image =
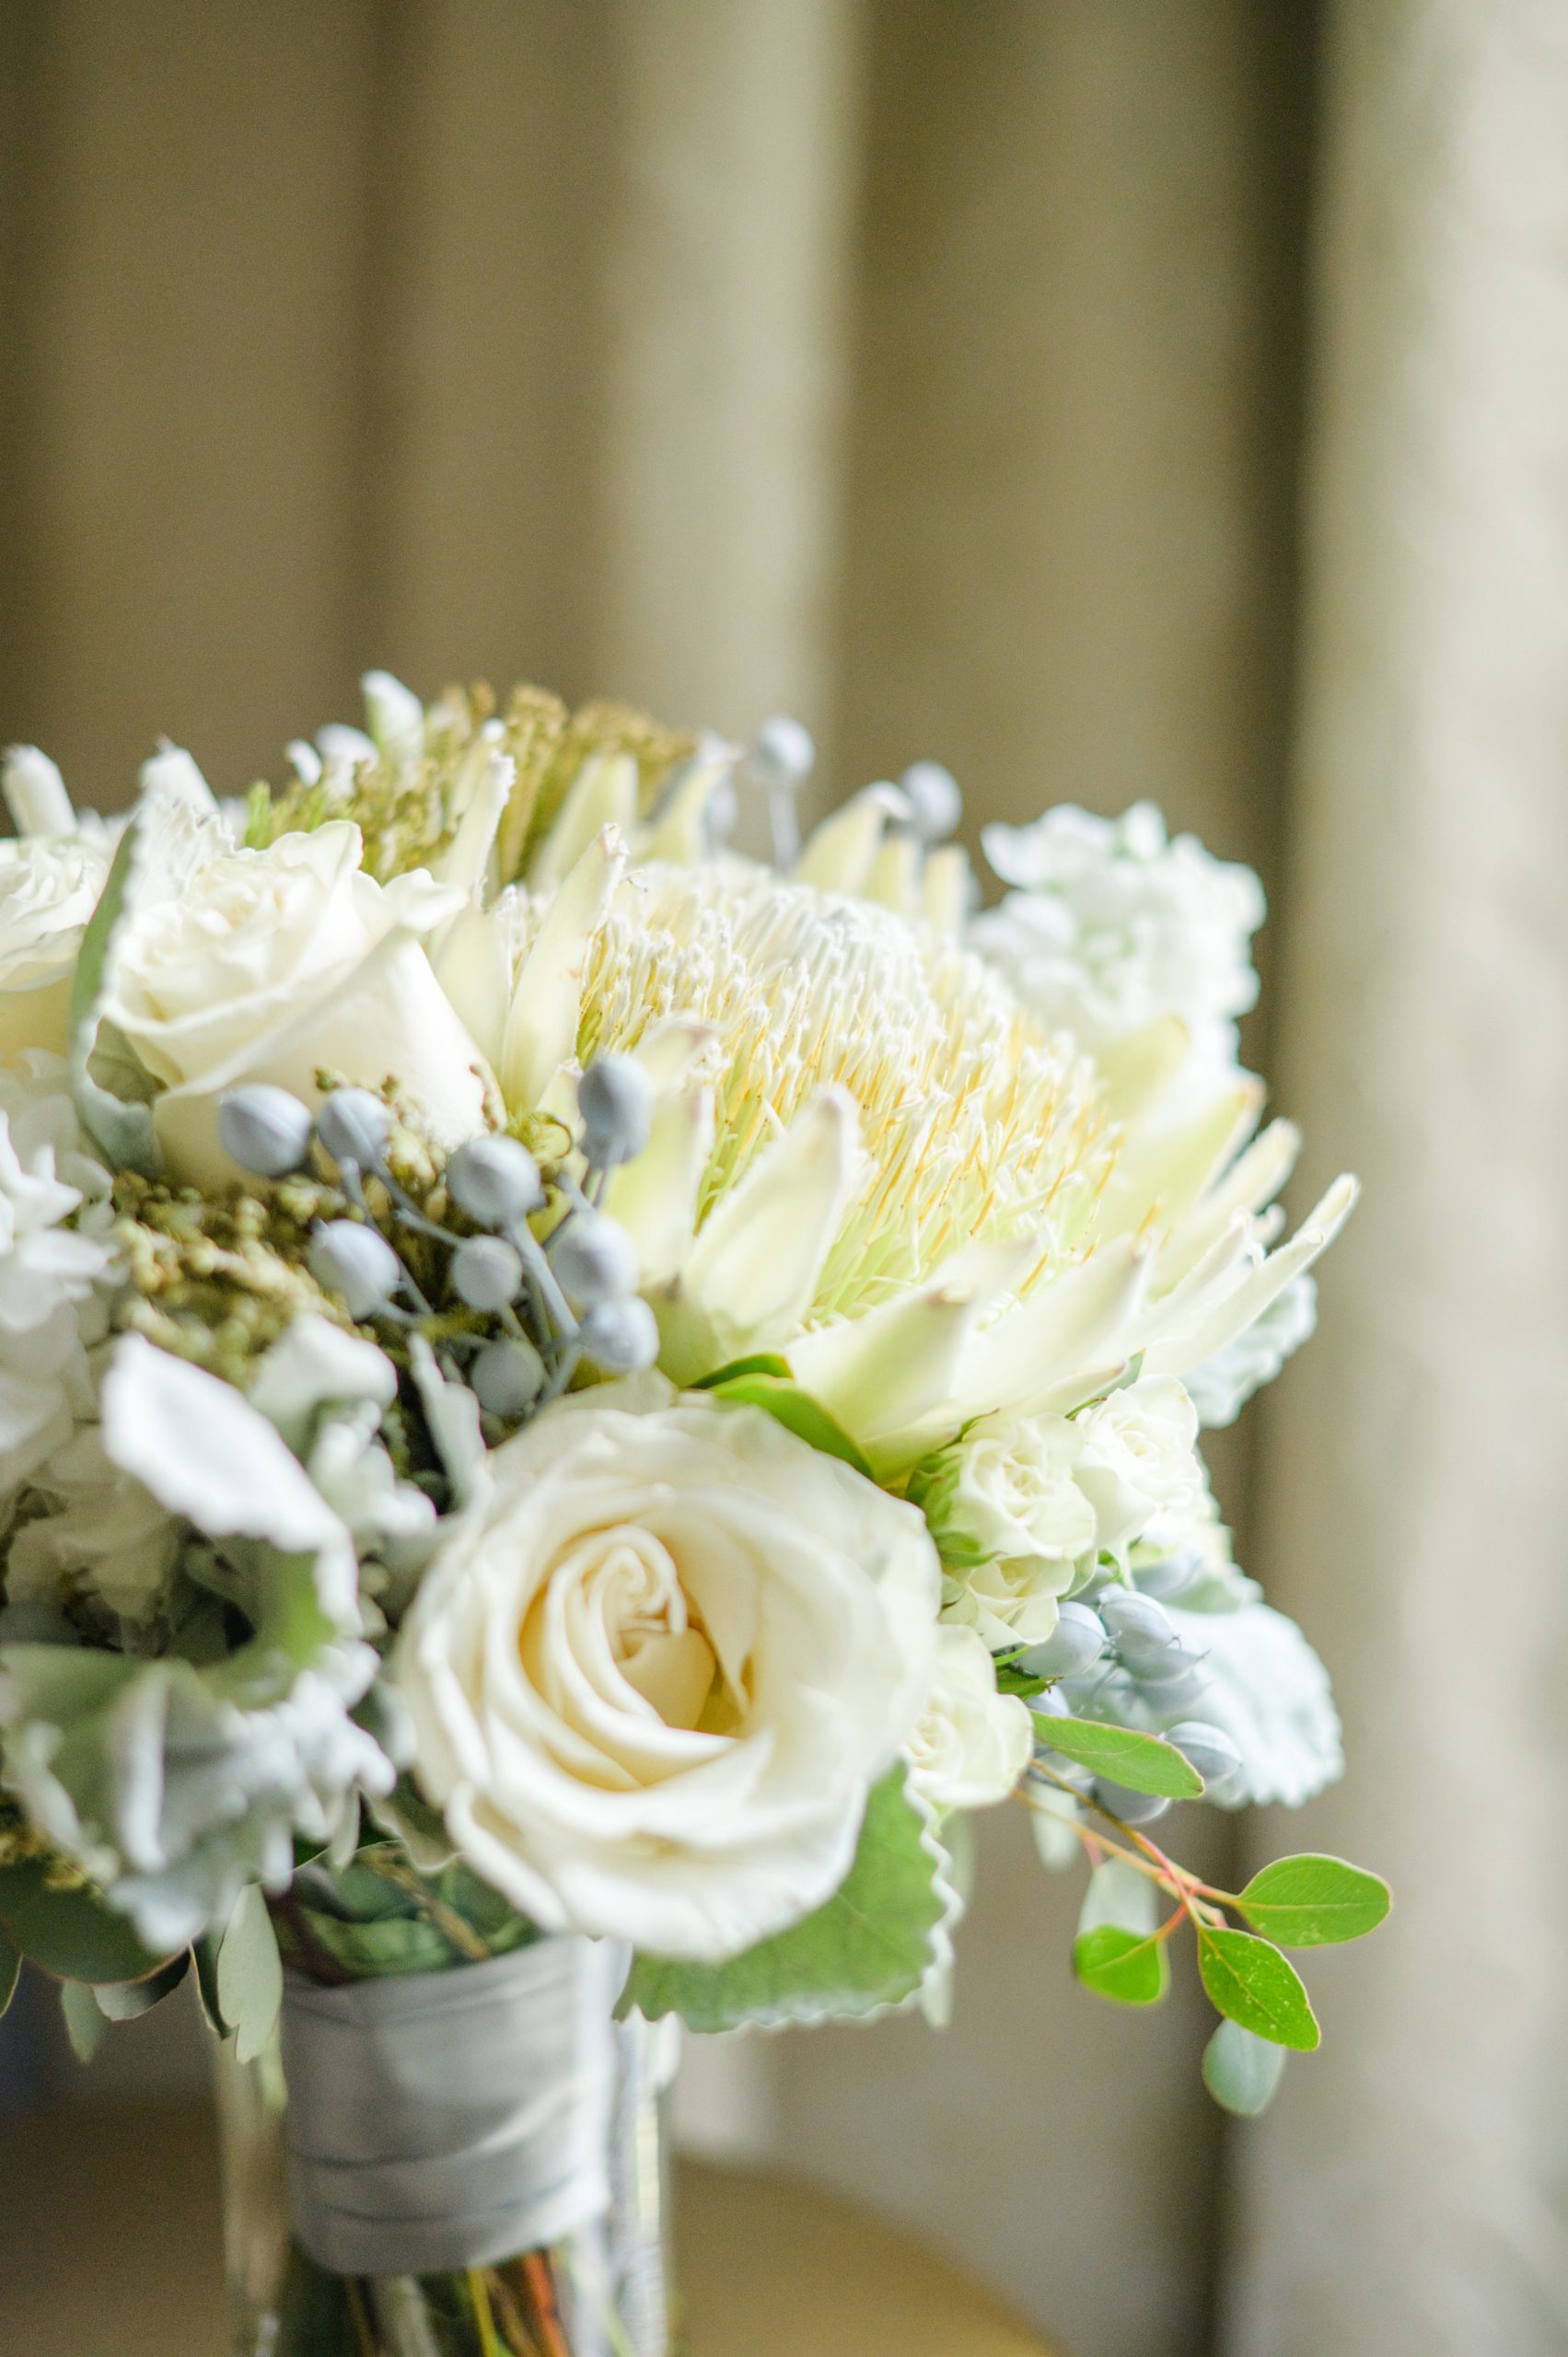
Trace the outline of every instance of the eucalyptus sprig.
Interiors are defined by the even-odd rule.
[[[1207,1884],[1109,1807],[1097,1787],[1088,1790],[1037,1756],[1020,1794],[1028,1805],[1075,1829],[1094,1871],[1073,1953],[1074,1972],[1087,1991],[1116,2003],[1143,2006],[1161,2002],[1169,1987],[1169,1943],[1190,1928],[1195,1938],[1201,1983],[1222,2020],[1205,2049],[1202,2077],[1215,2101],[1233,2112],[1249,2116],[1264,2108],[1279,2082],[1286,2051],[1314,2051],[1321,2034],[1305,1984],[1283,1950],[1336,1944],[1365,1936],[1385,1921],[1392,1900],[1382,1877],[1334,1856],[1308,1852],[1273,1861],[1236,1893]],[[1200,1797],[1203,1780],[1174,1744],[1094,1722],[1040,1718],[1037,1723],[1051,1749],[1134,1791],[1170,1799]],[[1044,1796],[1055,1790],[1075,1804],[1070,1820]],[[1084,1823],[1081,1807],[1087,1806],[1112,1832]],[[1175,1903],[1163,1920],[1156,1920],[1160,1893]]]

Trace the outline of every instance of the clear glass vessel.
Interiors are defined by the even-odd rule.
[[[240,2064],[230,2041],[217,2049],[216,2081],[224,2177],[226,2258],[233,2321],[232,2357],[675,2357],[664,2116],[670,2049],[664,2034],[637,2018],[603,2026],[614,2050],[613,2100],[596,2122],[609,2147],[602,2154],[609,2206],[549,2244],[437,2273],[338,2274],[308,2255],[291,2215],[286,2087],[282,2050],[276,2039],[255,2061]],[[374,2047],[366,2047],[365,2068],[377,2068]]]

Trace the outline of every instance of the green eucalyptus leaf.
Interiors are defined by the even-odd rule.
[[[1203,1793],[1203,1780],[1175,1747],[1152,1735],[1089,1720],[1050,1718],[1034,1714],[1039,1743],[1091,1770],[1097,1775],[1140,1793],[1174,1799],[1196,1798]]]
[[[0,1867],[0,1932],[27,1959],[59,1980],[98,1984],[117,1983],[144,1979],[166,1967],[170,1958],[147,1950],[138,1939],[129,1921],[89,1887],[50,1888],[41,1862],[26,1860]]]
[[[138,2019],[170,1994],[183,1982],[190,1966],[190,1950],[183,1951],[158,1972],[142,1980],[94,1985],[93,1994],[101,2013],[108,2021],[118,2022]]]
[[[901,1768],[882,1778],[869,1796],[854,1861],[839,1891],[801,1922],[723,1964],[715,1966],[637,1955],[618,2010],[623,2015],[634,2007],[651,2020],[674,2012],[696,2031],[813,2022],[827,2017],[866,2017],[915,1997],[947,1947],[944,1933],[956,1904],[924,1817],[905,1793]]]
[[[61,2005],[70,2043],[79,2061],[85,2064],[90,2062],[107,2031],[108,2023],[97,2002],[93,1988],[82,1982],[68,1980],[62,1984],[60,1994]]]
[[[4,1936],[0,1934],[0,2018],[4,2017],[15,1995],[19,1980],[22,1964],[20,1953]]]
[[[1253,1929],[1283,1945],[1307,1946],[1353,1940],[1374,1931],[1388,1914],[1392,1897],[1387,1883],[1376,1875],[1329,1854],[1304,1853],[1272,1862],[1252,1878],[1235,1903]]]
[[[854,1441],[814,1398],[792,1380],[768,1372],[746,1372],[727,1376],[705,1386],[718,1398],[761,1408],[818,1451],[843,1461],[868,1480],[874,1478],[869,1461]]]
[[[1237,1929],[1211,1929],[1205,1926],[1199,1931],[1199,1960],[1203,1987],[1218,2012],[1272,2043],[1305,2052],[1317,2049],[1321,2034],[1303,1983],[1284,1956],[1271,1942]]]
[[[1144,2006],[1161,2002],[1169,1988],[1169,1970],[1166,1942],[1108,1922],[1079,1934],[1073,1948],[1074,1970],[1083,1985],[1096,1994],[1121,2003]]]
[[[1280,2082],[1285,2063],[1285,2049],[1228,2018],[1219,2023],[1205,2048],[1202,2066],[1203,2081],[1214,2101],[1227,2110],[1243,2117],[1255,2116],[1266,2107]]]
[[[274,2026],[282,1997],[282,1970],[277,1942],[261,1887],[250,1883],[241,1891],[222,1937],[217,1955],[215,1990],[219,2012],[235,2031],[237,2060],[249,2062],[263,2050]]]

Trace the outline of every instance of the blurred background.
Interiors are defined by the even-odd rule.
[[[285,738],[356,711],[359,671],[384,663],[428,694],[454,677],[613,693],[740,735],[783,707],[819,734],[824,798],[931,754],[959,775],[973,826],[1069,798],[1109,813],[1145,795],[1268,884],[1264,1009],[1247,1044],[1309,1137],[1304,1191],[1348,1163],[1368,1193],[1325,1274],[1319,1339],[1247,1422],[1219,1471],[1241,1557],[1330,1660],[1347,1721],[1350,1782],[1295,1824],[1187,1829],[1194,1864],[1239,1844],[1338,1849],[1393,1876],[1399,1912],[1376,1941],[1314,1968],[1326,2036],[1260,2124],[1222,2123],[1197,2082],[1204,2009],[1188,1988],[1154,2021],[1120,2017],[1073,1989],[1065,1965],[1078,1892],[1041,1875],[1018,1811],[989,1818],[948,2033],[909,2021],[699,2054],[682,2098],[688,2137],[805,2170],[905,2221],[1086,2357],[1557,2357],[1568,2344],[1568,1914],[1558,1858],[1568,1771],[1568,1583],[1562,1514],[1568,1422],[1568,10],[1560,0],[93,0],[0,1],[0,737],[47,746],[81,799],[116,805],[160,732],[190,747],[220,793],[278,771]],[[202,2055],[164,2016],[120,2031],[77,2080],[35,1991],[0,2038],[0,2178],[26,2160],[29,2104],[192,2096]]]

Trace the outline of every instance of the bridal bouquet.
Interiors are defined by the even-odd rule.
[[[1046,1863],[1091,1868],[1073,1967],[1086,1989],[1134,2006],[1159,2000],[1183,1934],[1220,2018],[1203,2068],[1219,2102],[1253,2111],[1318,2026],[1285,1950],[1369,1931],[1388,1907],[1377,1878],[1326,1856],[1283,1859],[1231,1894],[1183,1869],[1150,1831],[1176,1801],[1300,1803],[1342,1767],[1328,1680],[1305,1639],[1234,1562],[1198,1449],[1311,1330],[1312,1265],[1352,1206],[1342,1179],[1287,1242],[1274,1203],[1297,1144],[1236,1059],[1260,890],[1141,805],[1112,823],[1068,807],[983,839],[1006,897],[978,915],[951,777],[930,763],[858,794],[801,844],[796,819],[810,740],[778,720],[745,752],[607,707],[450,691],[431,706],[373,673],[366,722],[289,748],[290,780],[226,805],[173,748],[148,761],[128,821],[76,816],[49,760],[18,748],[3,773],[17,831],[0,868],[0,1983],[29,1959],[58,1978],[77,2049],[193,1975],[215,2027],[265,2067],[282,2003],[294,2249],[269,2348],[566,2351],[662,2347],[628,2239],[603,2227],[636,2192],[606,2158],[606,2122],[663,2073],[661,2025],[775,2026],[946,2002],[968,1812],[1013,1798],[1029,1810]],[[743,789],[769,819],[772,864],[726,849]]]

